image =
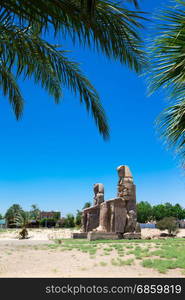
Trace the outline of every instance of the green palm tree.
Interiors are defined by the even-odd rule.
[[[175,0],[173,6],[162,10],[158,17],[160,23],[157,36],[152,43],[150,50],[152,65],[152,70],[150,78],[150,89],[152,92],[162,87],[167,91],[167,94],[170,99],[170,106],[165,109],[159,117],[157,123],[162,135],[169,146],[175,148],[176,152],[181,155],[184,162],[185,160],[185,1],[179,0]]]
[[[33,204],[31,205],[30,218],[37,221],[40,217],[40,210],[36,204]]]
[[[28,226],[30,219],[30,213],[23,210],[21,206],[17,204],[13,204],[7,211],[5,215],[5,217],[8,223],[8,226],[21,228],[21,230],[19,233],[20,237],[23,239],[24,239],[28,236],[28,232],[26,227]]]
[[[79,68],[79,64],[73,61],[68,58],[68,52],[58,45],[51,45],[46,39],[48,31],[52,32],[64,41],[66,37],[71,37],[74,44],[78,43],[83,46],[89,47],[98,51],[102,51],[107,56],[118,60],[122,63],[127,65],[136,72],[140,72],[145,63],[144,54],[142,48],[142,42],[137,31],[142,27],[140,22],[143,17],[138,11],[133,11],[126,9],[122,4],[117,4],[113,1],[97,0],[45,0],[33,1],[11,0],[3,0],[0,4],[0,34],[1,38],[0,51],[0,87],[4,95],[7,96],[14,110],[17,120],[23,112],[24,100],[17,82],[17,78],[32,78],[44,88],[54,99],[57,104],[61,98],[63,87],[69,88],[75,95],[79,95],[80,101],[85,104],[88,111],[91,111],[100,133],[106,138],[109,136],[109,130],[104,110],[102,106],[97,92],[95,89]],[[137,0],[125,0],[132,2],[137,6]]]
[[[18,215],[17,214],[16,221],[18,225],[21,229],[21,231],[19,233],[20,238],[22,239],[26,239],[28,236],[28,232],[27,227],[30,221],[30,213],[25,211],[23,211],[23,212]]]
[[[22,215],[23,211],[22,207],[18,204],[13,204],[6,212],[5,217],[8,223],[8,225],[15,227],[19,226],[17,221],[20,215]]]

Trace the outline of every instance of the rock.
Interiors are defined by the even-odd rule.
[[[141,239],[141,233],[131,232],[126,232],[128,233],[124,233],[123,236],[124,239]]]
[[[169,235],[168,234],[163,232],[163,233],[160,234],[160,237],[168,237]]]
[[[137,221],[135,230],[137,233],[141,233],[141,227],[139,223]]]

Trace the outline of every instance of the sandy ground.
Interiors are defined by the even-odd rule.
[[[29,240],[46,241],[55,239],[66,238],[71,238],[71,234],[74,230],[74,232],[78,232],[80,230],[73,229],[75,230],[59,228],[61,229],[53,228],[41,228],[37,229],[28,229],[29,233]],[[20,230],[18,229],[8,229],[4,231],[3,229],[2,233],[0,228],[0,241],[3,240],[17,240]],[[141,233],[143,239],[150,237],[154,238],[158,238],[161,232],[160,230],[156,229],[150,229],[144,228]],[[177,233],[177,237],[185,237],[185,229],[180,229],[178,235]],[[166,233],[168,232],[166,231],[162,231]]]
[[[92,258],[88,253],[84,253],[76,250],[68,251],[61,251],[60,247],[56,249],[51,249],[46,245],[53,243],[52,239],[59,238],[70,238],[71,234],[71,230],[67,229],[34,229],[30,230],[29,229],[30,239],[24,240],[17,240],[18,231],[10,230],[7,232],[0,232],[0,277],[67,277],[118,277],[150,277],[185,277],[180,269],[172,270],[165,274],[162,274],[152,269],[145,268],[141,266],[141,261],[136,259],[131,266],[113,266],[111,263],[111,259],[116,257],[117,253],[113,251],[108,256],[102,255],[102,251],[101,247],[105,247],[105,244],[101,246],[96,255]],[[142,237],[155,236],[160,232],[155,229],[142,229]],[[179,237],[185,236],[185,228],[178,233]],[[133,258],[133,254],[124,256],[124,259]]]
[[[46,228],[37,229],[28,229],[29,234],[29,238],[30,240],[45,241],[56,239],[65,238],[70,238],[71,236],[71,232],[73,232],[73,230],[69,229],[64,229]],[[0,232],[0,241],[3,240],[17,240],[20,230],[18,229],[8,229],[6,230],[1,232],[1,229]],[[75,232],[78,232],[78,230],[75,230]]]

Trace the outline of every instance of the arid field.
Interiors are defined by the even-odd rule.
[[[10,229],[6,230],[0,230],[0,277],[185,277],[185,229],[181,229],[176,238],[159,238],[160,232],[156,229],[142,229],[142,240],[95,241],[91,242],[84,240],[71,240],[71,229],[29,229],[29,239],[23,240],[18,239],[18,230]],[[147,237],[153,237],[148,241]]]

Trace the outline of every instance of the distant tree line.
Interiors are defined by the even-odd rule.
[[[56,212],[53,213],[53,217],[49,218],[41,218],[40,215],[41,212],[37,205],[33,204],[30,211],[24,211],[19,204],[13,204],[6,212],[4,216],[0,213],[0,219],[6,218],[7,223],[8,227],[21,227],[23,223],[25,226],[30,227],[34,224],[39,227],[61,227],[66,228],[81,227],[82,211],[84,209],[92,205],[90,202],[86,202],[82,209],[82,210],[77,210],[76,214],[68,214],[64,217],[61,218],[60,213]],[[137,217],[139,223],[145,223],[151,221],[159,221],[167,217],[173,217],[179,220],[185,219],[185,209],[178,204],[173,205],[169,203],[154,205],[152,206],[150,203],[142,201],[142,202],[137,203]],[[35,223],[31,222],[35,221]]]
[[[36,227],[45,226],[47,225],[48,227],[55,226],[56,224],[60,218],[60,212],[52,212],[53,217],[51,218],[41,218],[41,210],[35,204],[31,205],[31,209],[28,211],[23,210],[23,208],[18,204],[13,204],[12,206],[8,208],[4,216],[0,213],[0,219],[6,219],[7,226],[11,228],[16,228],[23,227],[23,223],[25,228],[26,227]]]
[[[71,214],[67,214],[66,217],[61,218],[61,214],[58,212],[53,212],[53,216],[48,218],[41,218],[41,210],[36,206],[38,205],[33,204],[30,211],[24,211],[22,207],[18,204],[13,204],[6,212],[4,216],[0,213],[0,219],[6,219],[7,225],[9,227],[15,228],[32,227],[62,227],[66,228],[81,227],[81,225],[82,211],[81,210],[77,210],[76,215]],[[88,207],[91,206],[91,202],[86,202],[82,209],[82,210]]]
[[[139,223],[143,223],[151,221],[158,221],[163,219],[164,218],[169,217],[173,217],[179,220],[185,219],[185,209],[181,207],[178,203],[174,205],[170,204],[171,203],[160,204],[152,206],[150,203],[142,201],[142,202],[137,203],[137,215],[138,221]]]

